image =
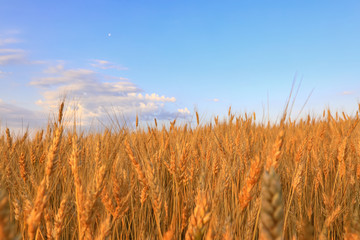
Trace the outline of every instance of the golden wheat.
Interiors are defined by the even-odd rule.
[[[65,122],[65,105],[61,102],[57,118],[51,119],[45,128],[33,133],[29,131],[17,136],[12,129],[5,128],[0,137],[0,239],[166,239],[252,239],[359,239],[360,167],[360,147],[359,114],[352,116],[342,113],[332,115],[331,111],[324,111],[322,119],[310,117],[294,121],[283,116],[279,126],[255,122],[255,114],[234,115],[229,108],[228,117],[221,121],[218,115],[213,119],[214,123],[200,123],[199,113],[196,113],[196,124],[176,124],[176,120],[171,121],[168,128],[155,118],[155,126],[144,127],[137,117],[135,130],[125,127],[109,128],[101,132],[81,132],[75,122],[72,131]]]
[[[282,200],[282,191],[279,177],[275,172],[274,168],[270,168],[270,172],[265,172],[263,176],[262,191],[261,195],[262,199],[262,205],[260,217],[260,239],[269,240],[277,240],[282,239],[283,235],[284,212]]]

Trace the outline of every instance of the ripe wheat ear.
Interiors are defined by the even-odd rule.
[[[262,183],[261,198],[262,196],[262,207],[260,217],[260,239],[265,240],[278,240],[282,239],[283,232],[284,212],[282,201],[282,194],[280,182],[280,178],[275,171],[274,168],[270,168],[269,172],[265,171],[263,176]]]

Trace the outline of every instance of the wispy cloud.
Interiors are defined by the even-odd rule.
[[[3,31],[0,36],[3,37],[13,37],[14,35],[18,35],[22,33],[20,32],[23,32],[18,29],[7,29]]]
[[[45,124],[46,118],[41,112],[33,111],[24,108],[13,104],[7,103],[0,99],[0,110],[1,114],[0,119],[2,127],[3,125],[8,126],[12,128],[18,129],[22,127],[27,127],[28,125],[31,127],[41,127],[38,125],[43,124]]]
[[[340,94],[345,95],[352,95],[356,92],[352,91],[344,91]]]
[[[11,44],[17,43],[21,41],[20,40],[16,38],[10,38],[12,37],[6,38],[1,38],[0,36],[0,46]]]
[[[94,59],[96,60],[92,60],[92,63],[90,65],[96,68],[105,69],[111,69],[124,70],[128,70],[128,68],[120,65],[115,64],[111,62],[104,60]]]
[[[26,58],[26,54],[24,50],[20,49],[12,49],[6,48],[8,49],[2,48],[4,49],[0,49],[0,65],[18,64],[22,64],[27,62]]]
[[[14,44],[20,42],[20,40],[19,39],[14,37],[14,35],[18,34],[20,32],[13,30],[10,31],[2,32],[0,35],[0,65],[21,64],[26,63],[27,61],[26,57],[26,53],[27,52],[22,49],[9,47],[8,45]]]
[[[89,82],[93,82],[97,80],[96,72],[86,69],[75,69],[65,70],[61,64],[55,67],[51,67],[44,71],[45,74],[49,74],[53,76],[37,78],[33,81],[30,82],[30,85],[38,86],[43,87],[49,87],[61,85],[68,85],[76,89],[78,88],[73,86],[73,85],[81,83]]]
[[[10,72],[5,72],[1,70],[0,71],[0,79],[5,77],[5,76],[13,73]]]
[[[27,56],[27,51],[23,49],[19,48],[15,48],[8,46],[21,42],[21,40],[17,38],[16,38],[12,36],[20,33],[20,32],[16,30],[12,30],[4,33],[4,32],[0,34],[0,65],[29,64],[43,64],[47,62],[45,61],[33,60],[29,60]]]
[[[213,99],[214,102],[218,102],[220,100],[216,98]]]

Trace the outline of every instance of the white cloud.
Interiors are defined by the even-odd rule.
[[[96,60],[92,60],[93,63],[89,64],[92,66],[96,68],[105,69],[111,69],[124,70],[128,70],[128,68],[120,65],[115,64],[111,62],[104,60],[94,59]]]
[[[141,115],[142,119],[151,119],[155,117],[159,119],[169,119],[177,117],[180,112],[173,112],[166,110],[166,105],[177,101],[174,97],[161,96],[155,93],[150,94],[146,93],[133,83],[123,78],[106,76],[88,69],[65,69],[62,64],[48,68],[43,72],[46,76],[34,79],[29,84],[41,88],[42,99],[38,100],[37,104],[41,106],[47,111],[58,107],[59,97],[66,95],[68,100],[76,102],[77,111],[81,116],[83,124],[89,124],[95,117],[102,120],[107,118],[109,114],[115,114],[131,118],[137,114]],[[190,113],[186,108],[182,114]],[[104,79],[111,80],[105,82]],[[72,111],[69,107],[68,111]],[[68,105],[73,107],[73,104]]]
[[[185,115],[189,115],[190,113],[190,112],[186,107],[183,109],[178,109],[178,112]]]
[[[101,74],[95,69],[79,68],[81,69],[66,69],[63,62],[59,61],[55,64],[43,71],[42,76],[33,78],[30,84],[40,89],[41,98],[36,101],[37,105],[43,108],[43,112],[34,112],[14,105],[1,102],[0,110],[1,114],[0,119],[15,125],[19,126],[19,119],[24,119],[24,122],[33,123],[40,123],[40,115],[47,115],[50,109],[56,111],[60,100],[66,95],[68,106],[75,106],[82,119],[82,124],[88,124],[94,117],[103,120],[113,114],[126,117],[130,120],[138,113],[144,119],[152,120],[155,116],[158,120],[165,119],[172,119],[179,116],[179,112],[169,111],[168,107],[176,101],[175,97],[161,95],[157,93],[147,93],[126,78]],[[20,48],[6,46],[20,41],[11,35],[18,34],[17,31],[0,34],[0,65],[21,64],[50,64],[50,61],[35,61],[27,58],[27,51]],[[104,60],[95,59],[91,61],[91,66],[98,69],[105,69],[127,70],[126,67]],[[11,73],[4,71],[7,69],[0,69],[0,79]],[[70,107],[66,110],[71,111]],[[42,119],[47,120],[44,116]]]
[[[177,101],[174,97],[162,95],[157,93],[147,93],[126,78],[115,76],[110,76],[99,73],[96,69],[88,69],[84,68],[76,69],[69,69],[65,68],[63,62],[56,62],[59,63],[48,68],[38,77],[33,78],[29,84],[38,88],[42,97],[36,101],[37,105],[43,107],[42,111],[36,112],[11,104],[0,101],[0,121],[8,123],[15,127],[21,126],[22,122],[35,126],[36,124],[41,125],[45,124],[49,111],[56,113],[59,102],[65,95],[68,105],[67,113],[71,113],[74,105],[77,110],[77,113],[81,115],[82,124],[87,125],[95,118],[102,121],[112,115],[122,116],[131,121],[137,113],[144,120],[151,120],[155,117],[159,120],[167,120],[176,118],[185,113],[181,114],[175,110],[173,111],[168,110],[170,105]],[[18,42],[18,40],[11,37],[0,35],[0,65],[21,64],[48,64],[51,62],[45,61],[35,61],[27,59],[27,51],[19,48],[7,47],[6,45]],[[105,60],[97,60],[92,61],[91,65],[96,68],[103,69],[108,69],[127,70],[127,68]],[[0,79],[10,73],[0,69]]]
[[[214,102],[218,102],[220,100],[216,98],[213,99]]]
[[[168,102],[174,102],[177,100],[173,97],[169,98],[170,97],[161,96],[161,98],[158,94],[152,93],[151,95],[147,94],[145,95],[145,99],[153,101]]]

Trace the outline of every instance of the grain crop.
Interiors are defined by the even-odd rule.
[[[295,121],[283,116],[279,123],[260,122],[254,113],[235,114],[229,109],[228,115],[223,118],[217,116],[204,124],[196,111],[194,125],[176,118],[166,123],[155,118],[153,123],[142,122],[141,115],[137,116],[133,127],[124,125],[108,126],[102,131],[84,131],[66,112],[66,104],[61,102],[58,112],[43,129],[29,130],[21,134],[9,128],[0,128],[0,239],[161,239],[212,239],[216,240],[225,239],[360,239],[359,213],[360,209],[360,145],[359,114],[333,113],[326,108],[321,116],[309,116]]]

